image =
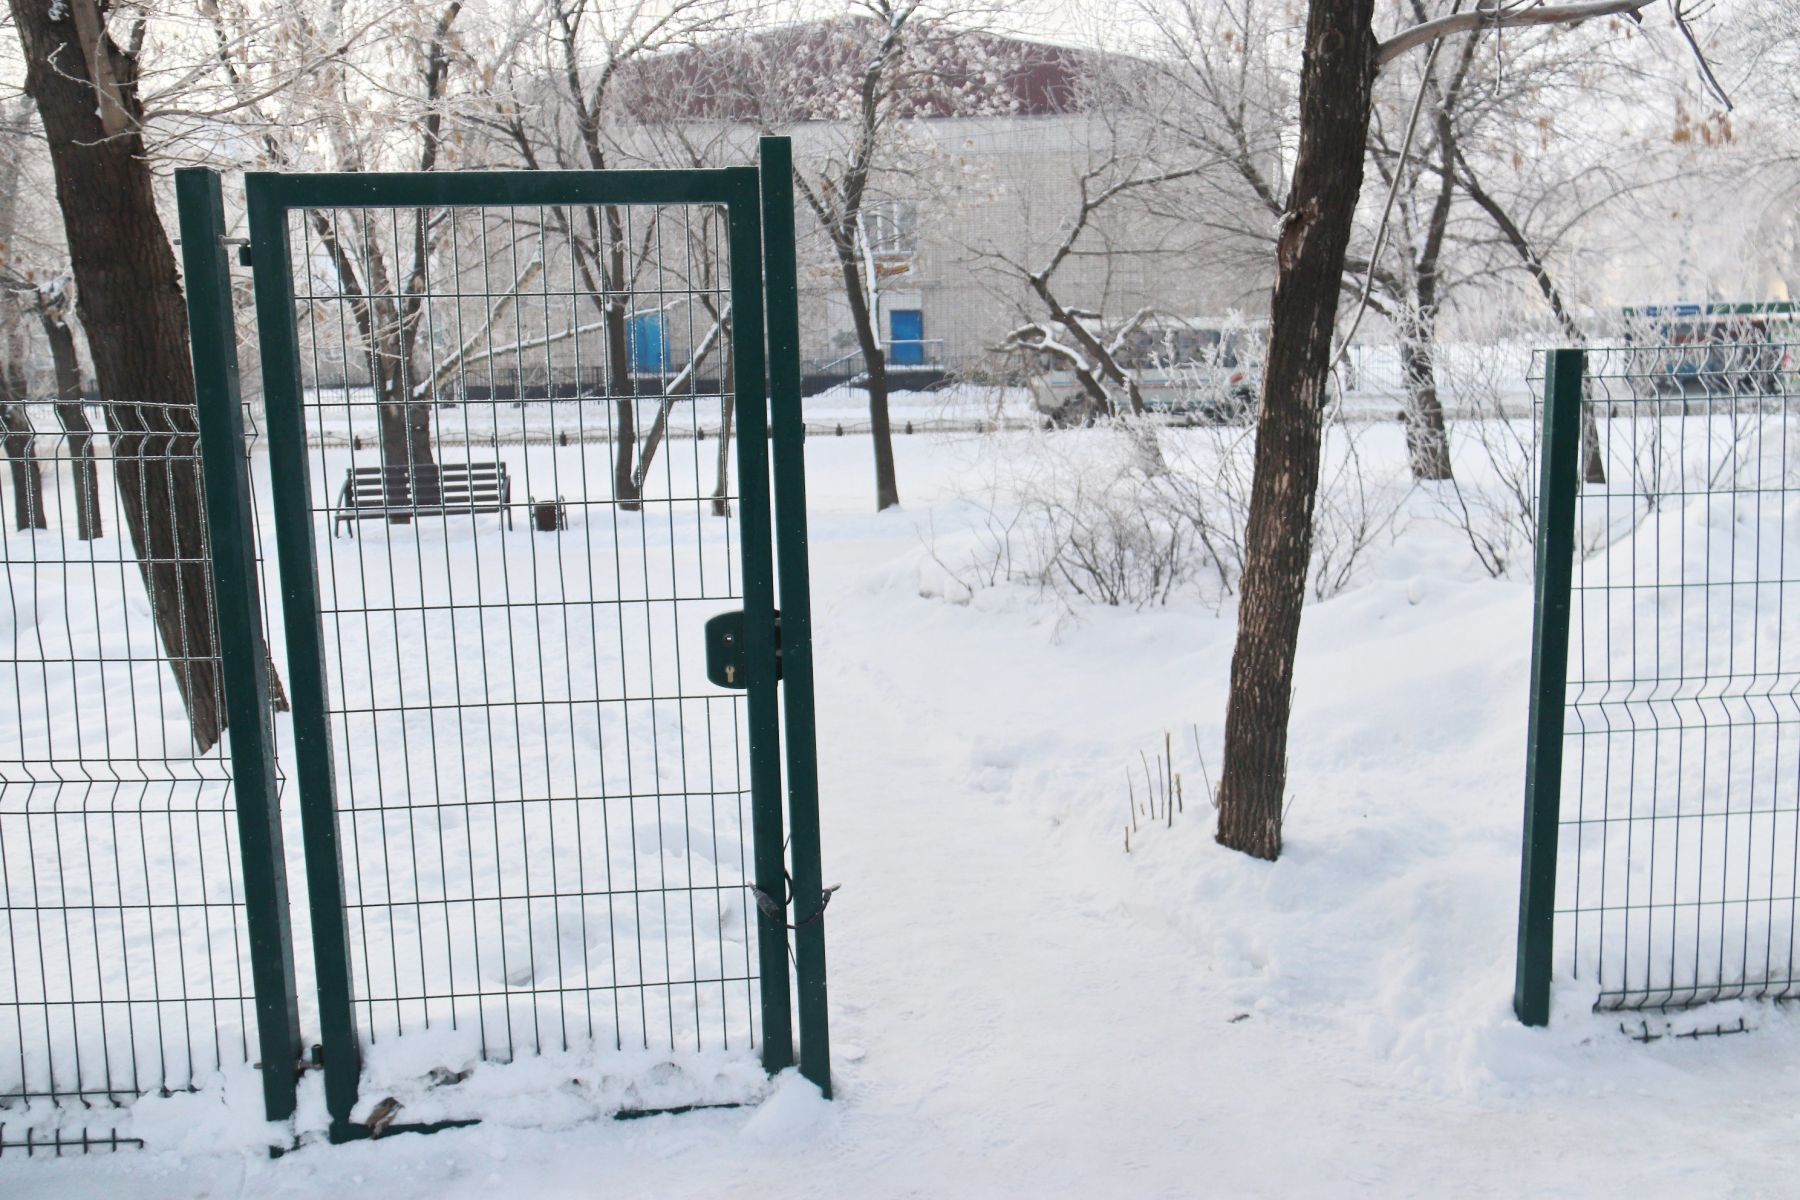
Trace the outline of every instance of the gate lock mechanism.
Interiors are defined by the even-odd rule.
[[[704,628],[708,680],[719,687],[743,689],[748,687],[748,646],[746,636],[746,616],[742,609],[720,614],[708,620]],[[776,612],[773,627],[775,650],[776,679],[782,676],[780,616]]]

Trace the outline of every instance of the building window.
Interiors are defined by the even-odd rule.
[[[655,374],[666,370],[669,365],[664,317],[660,312],[631,315],[627,328],[627,341],[631,371],[635,374]]]
[[[864,226],[871,256],[879,263],[884,260],[909,261],[917,255],[918,215],[917,205],[906,201],[886,200],[867,205],[864,209]]]

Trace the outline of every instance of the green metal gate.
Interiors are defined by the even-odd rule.
[[[218,178],[184,171],[181,196],[191,278],[199,254],[213,261],[211,286],[190,284],[212,536],[240,808],[269,813],[268,887],[247,856],[247,911],[258,968],[259,1028],[270,1117],[292,1114],[296,1073],[322,1066],[334,1140],[382,1131],[359,1080],[389,1042],[430,1032],[448,1053],[504,1060],[577,1046],[725,1055],[753,1048],[771,1073],[796,1061],[806,1075],[830,1094],[809,614],[791,166],[786,139],[764,139],[760,169],[245,176],[267,442],[271,514],[253,512],[240,433]],[[279,753],[297,784],[317,1019],[296,1001],[272,768]],[[253,547],[259,522],[276,541],[291,745],[270,719]]]

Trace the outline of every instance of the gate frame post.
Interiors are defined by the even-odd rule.
[[[1532,663],[1514,1007],[1518,1019],[1529,1027],[1549,1024],[1554,935],[1557,867],[1571,602],[1578,498],[1585,351],[1564,348],[1548,353],[1539,482]]]
[[[357,1101],[361,1059],[354,1015],[344,879],[337,810],[335,768],[330,729],[310,489],[311,466],[306,446],[287,210],[280,195],[281,175],[248,171],[244,176],[267,431],[271,457],[271,491],[276,526],[295,758],[319,1013],[319,1032],[330,1140],[355,1140],[359,1131],[350,1117]]]
[[[801,407],[796,233],[791,139],[766,135],[759,144],[771,411],[776,539],[782,633],[782,672],[789,823],[800,1070],[828,1099],[832,1096],[822,870],[821,861],[803,425]]]
[[[229,744],[265,1110],[271,1122],[293,1117],[302,1047],[279,790],[276,775],[269,657],[263,627],[248,459],[244,443],[243,416],[220,175],[209,168],[184,168],[175,172],[184,276],[205,493],[206,527]]]
[[[760,999],[763,1028],[762,1062],[771,1075],[794,1065],[792,1002],[788,969],[789,940],[786,912],[779,899],[788,893],[783,843],[781,716],[777,701],[778,671],[772,522],[770,508],[768,401],[764,293],[765,285],[759,173],[755,167],[724,168],[727,181],[728,257],[735,346],[734,373],[741,559],[748,679],[746,702],[752,793],[754,887],[760,895],[757,910]]]

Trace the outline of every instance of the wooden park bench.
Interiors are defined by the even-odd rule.
[[[343,526],[362,520],[390,520],[395,517],[438,517],[466,514],[494,513],[503,515],[508,529],[512,526],[509,474],[503,461],[358,467],[349,468],[339,493],[333,527],[334,538]]]

